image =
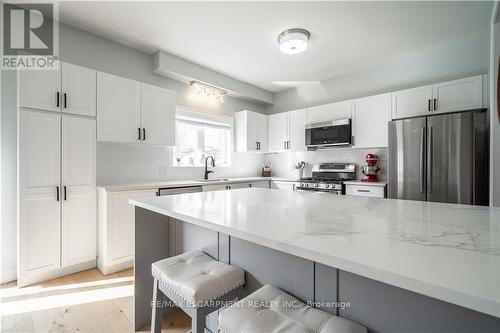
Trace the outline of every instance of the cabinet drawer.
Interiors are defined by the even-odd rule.
[[[346,195],[356,196],[377,197],[384,198],[385,196],[385,192],[384,187],[376,186],[372,186],[366,185],[368,186],[360,185],[346,185]]]

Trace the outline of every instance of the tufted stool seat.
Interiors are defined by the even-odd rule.
[[[239,268],[215,260],[200,250],[193,250],[182,254],[152,263],[152,275],[154,279],[152,320],[152,332],[159,332],[161,328],[161,316],[157,313],[158,301],[158,291],[162,292],[166,297],[172,301],[192,318],[192,333],[204,332],[205,316],[223,306],[223,302],[240,298],[242,294],[242,287],[245,282],[244,271]]]
[[[268,333],[279,332],[330,333],[367,333],[367,328],[348,320],[308,306],[284,292],[270,285],[266,285],[233,305],[221,311],[219,315],[219,331],[222,333],[245,333],[264,332]]]

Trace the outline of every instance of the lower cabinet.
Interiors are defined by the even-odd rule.
[[[277,189],[293,191],[295,190],[295,182],[283,181],[277,181],[273,180],[272,182],[271,180],[271,188],[273,189]]]
[[[269,189],[270,185],[269,181],[265,180],[263,181],[248,182],[236,183],[218,184],[214,185],[208,185],[202,186],[202,191],[205,192],[212,191],[229,190],[245,188],[265,188]]]
[[[384,198],[386,197],[386,188],[385,184],[373,184],[368,183],[364,184],[346,184],[346,195],[353,196],[375,197]]]
[[[130,205],[128,201],[132,198],[147,197],[152,197],[157,195],[157,189],[126,191],[106,191],[106,188],[98,187],[98,251],[97,266],[101,272],[105,275],[119,271],[133,266],[134,256],[134,243],[135,213],[134,206]]]

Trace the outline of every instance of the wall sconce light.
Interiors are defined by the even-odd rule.
[[[206,99],[211,100],[218,100],[223,103],[223,96],[227,94],[227,91],[221,89],[207,84],[196,81],[192,81],[188,84],[192,87],[193,91],[193,92],[196,96],[200,96]]]

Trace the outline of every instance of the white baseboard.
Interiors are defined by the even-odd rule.
[[[74,265],[53,270],[41,272],[32,273],[22,278],[18,278],[17,287],[24,287],[36,283],[67,275],[81,271],[96,267],[96,259]]]
[[[97,267],[101,272],[104,275],[112,274],[113,273],[129,268],[133,267],[134,263],[134,259],[127,260],[118,264],[106,265],[103,263],[98,259],[97,263]]]
[[[10,271],[3,272],[1,273],[0,282],[1,284],[9,282],[14,281],[17,279],[17,270],[8,270]]]

